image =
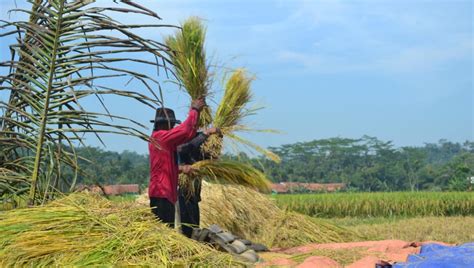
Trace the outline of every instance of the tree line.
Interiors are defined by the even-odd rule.
[[[300,182],[339,182],[346,183],[349,189],[362,191],[451,190],[467,190],[470,186],[470,181],[466,178],[474,176],[474,142],[456,143],[441,139],[438,143],[427,143],[423,146],[396,148],[391,141],[385,142],[374,137],[364,136],[358,139],[340,138],[321,139],[308,142],[302,142],[270,148],[282,158],[282,164],[278,165],[266,160],[254,161],[254,164],[263,166],[268,176],[275,182],[291,181]]]
[[[244,154],[223,156],[229,158],[237,158],[242,161],[249,161],[256,167],[264,171],[273,182],[304,182],[327,183],[341,182],[346,184],[348,190],[359,191],[409,191],[428,190],[433,191],[456,190],[462,191],[471,189],[472,185],[469,178],[474,176],[474,142],[470,141],[460,143],[441,140],[437,143],[427,143],[423,146],[395,147],[391,141],[382,141],[374,137],[364,136],[358,139],[338,138],[322,139],[283,145],[269,148],[281,157],[282,162],[278,164],[262,157],[250,157]],[[121,153],[108,151],[94,147],[77,148],[78,153],[83,159],[79,160],[82,171],[78,176],[77,183],[94,184],[138,183],[143,188],[147,186],[149,178],[149,169],[148,156],[129,151],[125,151]],[[66,171],[66,176],[73,176]]]

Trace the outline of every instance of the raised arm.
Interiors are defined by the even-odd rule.
[[[200,112],[205,105],[205,101],[202,99],[193,101],[192,105],[187,118],[183,123],[164,133],[160,135],[161,142],[165,143],[172,146],[177,146],[181,144],[185,143],[194,137],[196,133],[198,126],[197,127]]]
[[[187,118],[184,122],[177,126],[161,134],[160,137],[160,141],[171,146],[177,146],[186,142],[194,136],[196,132],[197,128],[197,124],[199,116],[199,112],[195,109],[191,109],[188,114]]]

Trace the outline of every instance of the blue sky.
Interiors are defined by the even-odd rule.
[[[216,1],[137,1],[156,11],[166,23],[177,24],[192,14],[204,19],[208,26],[207,51],[214,64],[231,68],[245,67],[258,77],[253,84],[256,104],[267,107],[248,121],[253,127],[278,129],[285,133],[280,135],[262,134],[246,136],[264,147],[338,136],[356,138],[365,134],[392,141],[398,146],[421,145],[425,142],[435,142],[443,138],[454,141],[474,140],[473,37],[473,1],[333,1]],[[136,104],[130,104],[114,98],[105,99],[112,112],[127,115],[144,123],[153,117],[154,111]],[[105,136],[107,149],[116,151],[131,150],[143,153],[148,149],[144,142],[118,136]],[[164,82],[166,104],[177,111],[182,119],[186,114],[188,98],[169,83]],[[14,1],[2,0],[0,19],[8,19],[6,11]],[[139,33],[159,39],[166,31],[146,30]],[[213,88],[218,92],[222,88],[218,77]],[[100,145],[95,139],[88,139],[88,145]],[[133,16],[126,16],[121,21],[133,21]],[[1,54],[5,53],[6,44],[2,41]]]

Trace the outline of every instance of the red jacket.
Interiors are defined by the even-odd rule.
[[[196,110],[191,109],[186,120],[181,124],[170,130],[164,130],[152,131],[151,140],[154,140],[158,146],[156,146],[151,142],[148,143],[150,160],[150,183],[148,193],[150,198],[151,197],[165,198],[174,204],[177,199],[178,169],[176,154],[177,146],[187,142],[193,138],[196,133],[199,114]]]

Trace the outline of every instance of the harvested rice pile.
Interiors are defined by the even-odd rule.
[[[212,224],[216,224],[238,236],[257,242],[264,244],[269,247],[292,247],[310,243],[348,242],[362,239],[355,233],[346,229],[332,224],[324,220],[310,217],[293,212],[287,212],[279,209],[271,198],[258,192],[243,186],[234,185],[212,184],[203,182],[202,191],[202,201],[200,202],[201,216],[201,227],[207,227]],[[139,197],[137,201],[143,205],[150,206],[146,194]]]
[[[241,264],[227,254],[221,253],[209,247],[186,238],[155,220],[148,208],[140,207],[133,203],[114,204],[99,196],[87,194],[74,194],[41,207],[11,210],[0,214],[0,267],[19,266],[28,266],[32,267],[41,266],[126,266],[131,265],[152,266],[185,266],[192,265],[218,267],[227,266],[235,266]]]
[[[216,224],[238,236],[248,239],[255,239],[257,234],[262,233],[268,221],[276,218],[281,212],[271,199],[266,196],[248,188],[243,186],[203,183],[201,196],[203,200],[200,202],[201,218],[201,226],[206,227],[212,224]]]
[[[202,200],[200,204],[201,210],[201,226],[206,227],[213,223],[218,224],[223,228],[228,230],[234,234],[256,242],[262,243],[269,247],[292,247],[309,243],[321,243],[354,241],[360,239],[360,236],[346,229],[332,224],[324,220],[319,219],[292,212],[286,212],[278,208],[273,201],[269,197],[243,186],[231,185],[205,184],[202,188]]]

